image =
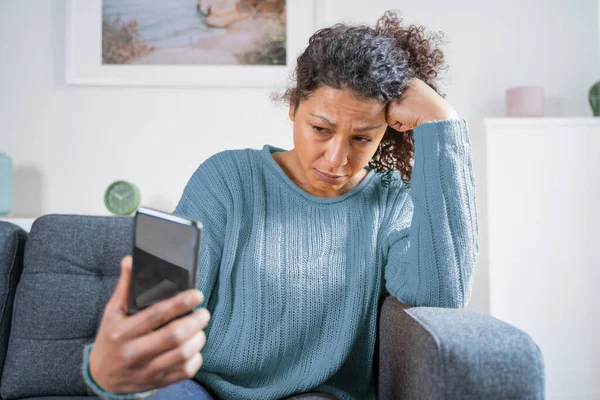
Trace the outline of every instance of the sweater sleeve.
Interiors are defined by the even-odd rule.
[[[99,385],[97,383],[92,376],[89,369],[89,355],[94,345],[93,343],[85,345],[84,349],[82,371],[84,381],[91,391],[103,399],[110,400],[122,400],[143,399],[156,393],[158,389],[141,392],[121,394],[114,393],[106,391]]]
[[[409,305],[454,308],[466,307],[471,296],[475,260],[479,251],[477,214],[471,149],[466,119],[425,122],[414,130],[415,152],[411,183],[398,191],[390,218],[387,260],[384,273],[386,290],[400,301]]]
[[[200,165],[189,180],[173,213],[175,215],[193,219],[202,223],[201,246],[200,245],[196,283],[196,288],[204,293],[204,300],[193,308],[196,310],[200,308],[208,308],[212,315],[213,310],[208,306],[213,293],[221,258],[225,234],[226,212],[226,204],[228,204],[228,192],[223,180],[219,178],[223,169],[223,163],[219,161],[220,156],[216,154]],[[89,368],[89,355],[94,343],[84,346],[84,352],[82,372],[85,383],[95,393],[102,398],[110,400],[128,399],[142,399],[154,394],[158,389],[136,393],[119,394],[108,392],[99,386],[92,377]]]

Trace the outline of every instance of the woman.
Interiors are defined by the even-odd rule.
[[[157,398],[182,398],[271,399],[289,398],[302,393],[323,393],[324,398],[375,399],[374,361],[378,307],[386,291],[404,303],[417,306],[464,307],[470,299],[474,264],[478,249],[478,229],[470,146],[466,123],[437,91],[435,83],[444,55],[435,47],[436,36],[425,37],[420,26],[402,27],[400,18],[388,11],[374,27],[338,25],[315,32],[296,66],[296,85],[282,96],[290,102],[289,115],[293,122],[294,149],[287,151],[266,145],[260,150],[231,150],[215,154],[199,166],[187,184],[174,213],[201,221],[205,229],[200,254],[198,284],[196,293],[183,293],[132,316],[125,315],[131,259],[123,259],[121,279],[107,307],[94,345],[86,346],[83,373],[90,387],[108,397],[129,398],[156,393]],[[154,328],[193,308],[197,312],[153,332]],[[185,304],[185,295],[199,296]]]

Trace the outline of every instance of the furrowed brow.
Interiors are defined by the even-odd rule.
[[[355,132],[360,133],[376,130],[381,128],[385,125],[379,125],[377,126],[368,126],[362,127],[355,129]],[[310,115],[317,118],[321,119],[325,124],[333,128],[337,127],[335,123],[332,122],[324,116],[312,114],[312,112]]]
[[[324,116],[316,115],[311,113],[310,115],[317,118],[321,119],[325,124],[333,128],[337,127],[336,126],[336,124],[332,122],[325,117]]]
[[[383,127],[385,125],[379,125],[377,126],[369,126],[357,128],[355,131],[358,132],[363,133],[361,132],[366,132],[379,129]]]

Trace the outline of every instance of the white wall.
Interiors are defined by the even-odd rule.
[[[17,0],[0,1],[0,150],[12,155],[16,168],[15,217],[51,213],[106,214],[103,203],[103,190],[115,179],[131,180],[140,187],[145,205],[167,210],[174,208],[186,182],[198,164],[212,154],[226,148],[259,147],[266,143],[288,148],[292,145],[290,125],[285,108],[272,106],[269,100],[270,89],[141,88],[113,87],[69,87],[64,82],[65,0],[37,0],[34,4]],[[319,27],[342,19],[373,23],[386,9],[399,8],[406,21],[424,25],[430,29],[445,31],[449,43],[444,46],[450,68],[443,84],[448,100],[469,121],[476,179],[480,225],[480,251],[471,308],[488,311],[486,176],[483,131],[483,117],[504,115],[504,89],[521,85],[541,85],[546,89],[547,116],[591,116],[586,90],[600,77],[600,62],[597,0],[507,0],[503,1],[391,0],[352,1],[346,0],[319,0]]]

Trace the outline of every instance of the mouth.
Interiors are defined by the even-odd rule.
[[[324,173],[316,169],[314,169],[315,173],[319,179],[332,183],[337,183],[341,182],[345,179],[346,175],[332,175]]]

